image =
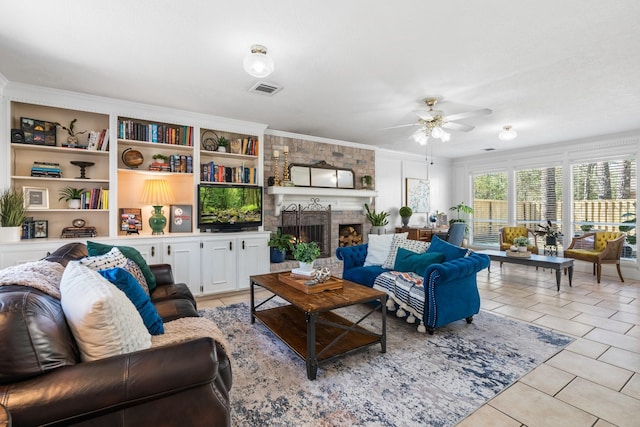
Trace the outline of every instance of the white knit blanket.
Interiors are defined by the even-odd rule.
[[[152,347],[159,347],[203,337],[210,337],[221,344],[227,354],[230,358],[230,350],[225,337],[215,323],[208,319],[201,317],[186,317],[164,323],[165,334],[161,335],[152,335]]]
[[[13,266],[0,270],[0,285],[20,285],[35,288],[57,299],[60,299],[60,284],[64,268],[60,263],[42,260],[25,263]]]

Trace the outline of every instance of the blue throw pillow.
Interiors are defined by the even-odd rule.
[[[164,333],[164,328],[162,320],[147,294],[144,291],[142,287],[137,281],[134,276],[122,268],[118,267],[99,271],[99,273],[126,294],[140,314],[144,323],[150,334],[155,335],[159,335]]]
[[[434,235],[432,238],[431,244],[426,252],[429,253],[438,252],[444,254],[444,262],[446,262],[461,258],[467,254],[468,250],[464,248],[451,244],[445,241]]]
[[[149,290],[155,289],[156,285],[155,277],[153,273],[143,257],[138,250],[132,247],[124,246],[116,246],[125,257],[135,262],[140,268],[147,282]],[[87,250],[90,256],[94,256],[103,255],[109,252],[115,245],[111,245],[88,241],[87,242]]]
[[[402,248],[398,248],[396,259],[394,266],[394,270],[400,272],[414,272],[419,275],[423,276],[427,267],[432,264],[442,263],[444,259],[444,254],[435,252],[427,253],[418,253]]]

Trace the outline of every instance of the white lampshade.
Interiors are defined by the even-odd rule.
[[[518,133],[514,130],[513,130],[511,126],[508,125],[503,127],[503,130],[499,133],[498,138],[503,141],[510,141],[516,138]]]
[[[431,131],[431,136],[435,138],[441,138],[444,132],[442,128],[439,126],[435,126]]]
[[[443,142],[448,142],[450,140],[451,136],[451,134],[444,131],[443,130],[442,135],[440,138]]]
[[[415,141],[419,143],[419,145],[426,145],[428,141],[428,137],[424,129],[422,128],[415,131],[412,136]]]
[[[246,72],[255,77],[260,78],[268,77],[274,70],[274,63],[271,58],[267,56],[267,48],[261,45],[253,45],[251,48],[251,53],[246,56],[244,60],[244,68]]]

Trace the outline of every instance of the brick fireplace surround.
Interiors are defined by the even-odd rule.
[[[264,183],[265,193],[263,201],[264,209],[264,229],[268,231],[275,231],[281,223],[281,217],[275,215],[275,197],[266,193],[268,177],[272,177],[274,173],[273,151],[278,150],[282,154],[286,145],[289,150],[289,163],[308,164],[324,161],[335,167],[353,169],[355,177],[355,189],[362,189],[361,177],[365,175],[375,176],[375,152],[371,150],[360,148],[272,135],[265,135],[264,150]],[[317,261],[317,264],[325,265],[329,264],[335,272],[337,260],[334,255],[338,245],[338,239],[340,224],[362,224],[365,241],[370,227],[362,210],[337,210],[332,205],[331,218],[331,258]],[[286,262],[277,266],[278,270],[290,269],[292,262]],[[283,158],[280,157],[279,170],[282,178]],[[322,205],[322,196],[319,201]]]

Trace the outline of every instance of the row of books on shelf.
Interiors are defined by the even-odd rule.
[[[100,132],[94,131],[90,131],[88,139],[87,148],[89,150],[104,151],[108,151],[109,141],[109,133],[108,129],[104,129]]]
[[[62,178],[62,171],[59,163],[34,161],[31,170],[31,177],[47,177]]]
[[[169,163],[163,162],[152,162],[149,166],[149,170],[154,171],[170,172],[181,173],[193,173],[193,160],[192,156],[188,155],[176,155],[178,154],[169,156]]]
[[[238,166],[236,167],[226,167],[222,165],[215,165],[213,161],[205,164],[201,164],[201,175],[200,180],[204,182],[217,182],[240,183],[257,184],[257,172],[255,167]]]
[[[258,138],[253,136],[246,138],[242,139],[241,150],[239,154],[258,156],[259,152],[259,145]],[[233,148],[231,151],[234,152]]]
[[[67,227],[63,228],[61,235],[62,238],[72,238],[93,237],[97,237],[97,231],[96,227],[90,226],[85,226],[83,227]]]
[[[108,209],[109,207],[108,202],[109,190],[101,188],[93,188],[82,193],[81,202],[81,209]]]
[[[157,143],[178,145],[189,146],[193,146],[193,128],[188,126],[183,126],[164,124],[138,122],[127,119],[119,120],[118,127],[118,138],[123,139],[142,141]]]

